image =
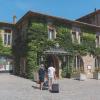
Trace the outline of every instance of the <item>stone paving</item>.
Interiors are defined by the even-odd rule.
[[[38,85],[30,80],[18,77],[13,75],[5,74],[0,74],[0,100],[100,100],[100,80],[90,79],[85,81],[81,81],[70,79],[62,79],[59,81],[60,87],[60,93],[51,93],[47,90],[40,91],[38,88]]]

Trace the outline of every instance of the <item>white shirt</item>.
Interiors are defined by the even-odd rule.
[[[55,68],[52,66],[51,65],[48,69],[48,77],[53,78],[54,78]]]

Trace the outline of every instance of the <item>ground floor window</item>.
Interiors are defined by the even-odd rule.
[[[84,64],[81,56],[75,56],[74,60],[73,71],[84,71]]]
[[[0,72],[5,71],[12,71],[12,58],[10,57],[0,56]]]
[[[100,69],[100,57],[96,57],[95,62],[95,70],[96,70]]]

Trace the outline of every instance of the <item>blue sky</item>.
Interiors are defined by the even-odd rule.
[[[56,16],[62,17],[64,18],[73,20],[85,15],[89,13],[94,11],[94,8],[100,9],[100,0],[0,0],[0,21],[3,22],[12,22],[12,16],[15,15],[17,16],[17,20],[19,20],[26,12],[30,10],[33,11],[42,13]]]

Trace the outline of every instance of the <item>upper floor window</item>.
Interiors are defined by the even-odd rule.
[[[11,29],[5,29],[4,34],[3,42],[5,46],[11,45],[12,41],[12,38]]]
[[[100,44],[100,40],[99,36],[100,35],[96,36],[96,45],[98,48]]]
[[[4,45],[8,44],[7,43],[7,34],[4,34]]]
[[[55,29],[48,29],[48,39],[53,40],[56,38],[56,33]]]
[[[5,33],[4,36],[4,45],[11,45],[12,39],[11,38],[11,34]]]
[[[74,30],[72,33],[72,38],[73,42],[76,42],[77,40],[76,32]]]
[[[73,26],[72,29],[72,42],[76,42],[76,43],[80,44],[80,37],[81,29],[79,27]]]
[[[11,45],[11,36],[12,35],[8,34],[8,45]]]
[[[73,31],[72,34],[72,40],[75,44],[75,42],[80,44],[80,34],[82,33],[75,31]]]

